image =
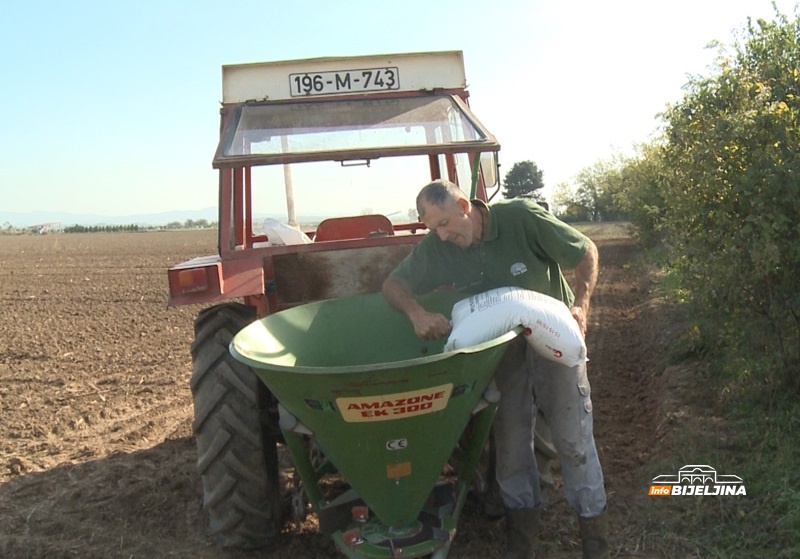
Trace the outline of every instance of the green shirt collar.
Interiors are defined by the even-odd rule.
[[[496,221],[492,214],[491,208],[483,201],[479,199],[474,199],[470,201],[472,204],[486,209],[489,217],[489,223],[488,232],[485,236],[482,242],[494,240],[498,237],[498,229]]]

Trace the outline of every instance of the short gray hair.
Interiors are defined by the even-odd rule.
[[[466,197],[459,187],[454,183],[445,179],[437,179],[428,184],[421,189],[416,200],[416,205],[418,214],[421,220],[424,214],[423,202],[445,208],[450,203],[456,202],[460,199],[466,199]]]

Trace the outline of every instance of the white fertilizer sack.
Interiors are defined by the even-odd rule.
[[[444,349],[448,351],[479,344],[497,337],[520,325],[524,327],[527,341],[534,351],[545,358],[571,367],[587,361],[585,341],[577,323],[564,303],[554,298],[534,291],[513,287],[496,288],[464,299],[454,305],[452,312],[452,330]]]
[[[269,246],[280,246],[300,244],[309,244],[313,242],[312,239],[297,227],[282,223],[275,219],[271,218],[266,218],[259,233],[265,234],[268,238]]]

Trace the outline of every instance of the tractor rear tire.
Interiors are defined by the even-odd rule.
[[[229,344],[237,332],[257,318],[253,308],[235,303],[216,306],[202,310],[195,321],[195,339],[192,346],[193,373],[191,383],[194,406],[193,426],[198,452],[197,468],[202,479],[204,495],[203,505],[209,516],[210,533],[216,544],[224,547],[257,548],[270,545],[280,533],[282,505],[280,487],[277,448],[279,433],[276,419],[269,412],[275,407],[273,397],[251,368],[233,358],[229,351]]]

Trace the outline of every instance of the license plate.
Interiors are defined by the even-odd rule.
[[[309,73],[289,74],[291,97],[338,94],[345,93],[355,93],[369,91],[396,90],[400,88],[399,79],[399,72],[397,67],[381,67],[375,68]]]

